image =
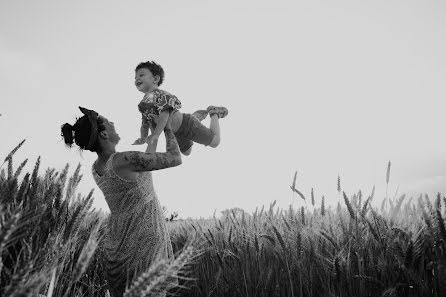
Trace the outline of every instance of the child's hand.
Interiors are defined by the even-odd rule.
[[[141,145],[145,143],[145,140],[142,138],[138,138],[137,141],[136,139],[132,145]]]
[[[156,142],[158,141],[159,135],[154,134],[150,134],[150,135],[146,137],[145,142],[146,143],[150,145],[151,145]]]

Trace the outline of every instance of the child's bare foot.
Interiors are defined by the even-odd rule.
[[[203,121],[207,116],[208,115],[208,111],[206,110],[199,110],[195,111],[192,115],[196,117],[199,121]]]
[[[224,107],[209,106],[207,109],[208,112],[210,116],[213,116],[215,113],[219,118],[223,118],[227,116],[228,114],[228,109]]]

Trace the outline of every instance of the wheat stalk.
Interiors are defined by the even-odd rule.
[[[321,215],[324,216],[325,216],[325,198],[326,197],[322,196],[321,203]]]
[[[344,201],[346,205],[351,218],[354,219],[356,219],[356,216],[352,206],[350,202],[345,193],[344,191],[343,194]]]
[[[390,177],[390,173],[391,163],[389,160],[386,173],[386,200],[388,197],[388,188]]]
[[[171,285],[174,279],[179,277],[179,273],[183,271],[186,266],[190,263],[196,255],[195,249],[191,246],[187,246],[183,251],[174,261],[170,263],[166,260],[161,260],[154,264],[152,264],[148,271],[142,274],[137,280],[133,282],[132,286],[125,290],[124,297],[143,296],[149,296],[152,294],[160,293],[167,289],[169,285]]]
[[[1,168],[4,164],[6,161],[11,160],[12,160],[12,156],[16,153],[19,148],[20,150],[20,147],[24,144],[25,140],[26,139],[23,139],[7,156],[4,160],[4,161],[0,167]]]

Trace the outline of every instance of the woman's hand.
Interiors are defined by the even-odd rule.
[[[137,141],[136,139],[132,145],[141,145],[145,143],[145,142],[144,138],[138,138]]]
[[[164,134],[166,138],[166,153],[154,152],[156,150],[150,151],[150,146],[149,144],[146,153],[138,152],[128,152],[118,153],[116,158],[115,169],[126,172],[138,172],[158,170],[181,165],[182,162],[181,155],[175,135],[171,129],[165,129]],[[154,139],[151,134],[149,137],[149,142]]]
[[[153,146],[154,144],[158,142],[159,136],[160,135],[157,135],[153,133],[151,134],[150,135],[146,137],[145,142],[146,143],[149,145]]]

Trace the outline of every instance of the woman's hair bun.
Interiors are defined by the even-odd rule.
[[[67,123],[66,123],[62,125],[61,130],[61,135],[64,139],[65,145],[66,143],[69,147],[70,146],[74,143],[73,126]]]

